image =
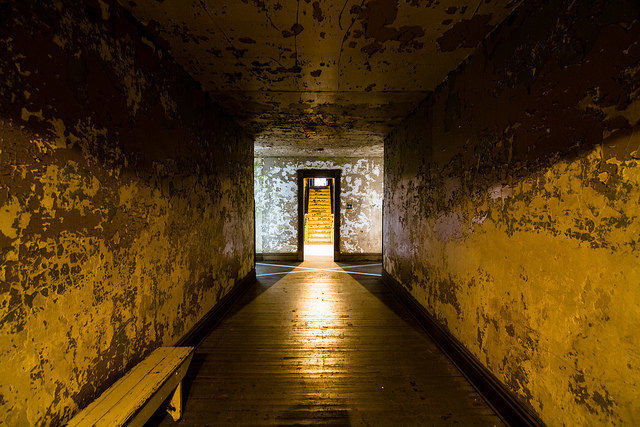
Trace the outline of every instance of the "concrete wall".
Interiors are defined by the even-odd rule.
[[[145,35],[145,30],[109,2],[79,1],[55,2],[0,2],[0,245],[0,425],[60,424],[87,403],[158,345],[173,345],[239,280],[253,269],[252,141],[210,101],[191,78]]]
[[[640,3],[629,0],[578,2],[570,1],[528,1],[455,72],[385,142],[384,268],[416,297],[437,319],[524,402],[530,405],[549,425],[639,424],[640,416],[640,98]]]
[[[296,253],[297,247],[298,212],[296,170],[301,169],[342,169],[341,198],[340,251],[344,254],[380,254],[382,241],[381,233],[382,213],[382,158],[337,158],[329,159],[282,157],[265,157],[255,159],[256,244],[257,253]],[[347,203],[351,203],[353,208],[347,210]]]

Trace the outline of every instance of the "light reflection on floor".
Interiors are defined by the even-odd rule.
[[[372,263],[359,265],[341,266],[334,265],[332,268],[329,264],[326,268],[320,267],[310,267],[304,265],[311,265],[308,260],[302,266],[290,266],[281,264],[257,262],[255,265],[265,267],[277,267],[281,269],[290,269],[273,272],[269,272],[257,274],[257,277],[267,276],[286,275],[292,273],[306,273],[314,271],[322,271],[342,273],[373,276],[382,276],[378,273],[374,273],[358,271],[359,268],[374,267],[381,266],[381,263]],[[323,258],[317,258],[321,260]]]
[[[458,425],[496,425],[501,423],[471,386],[399,304],[381,280],[381,263],[336,263],[319,257],[303,262],[256,262],[258,280],[255,292],[246,292],[236,309],[209,333],[197,350],[193,369],[189,372],[183,425],[223,424],[232,425]],[[162,425],[174,425],[169,417],[162,420]]]

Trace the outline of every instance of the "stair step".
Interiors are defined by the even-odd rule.
[[[331,208],[332,202],[330,192],[328,188],[322,189],[310,189],[308,211],[306,218],[305,243],[314,244],[331,244],[333,240],[334,218]]]

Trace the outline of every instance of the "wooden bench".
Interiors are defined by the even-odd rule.
[[[186,373],[194,352],[194,347],[160,347],[153,352],[124,376],[115,383],[98,398],[73,418],[68,425],[75,426],[142,426],[168,397],[173,392],[167,411],[176,422],[181,416],[182,410],[182,380]]]

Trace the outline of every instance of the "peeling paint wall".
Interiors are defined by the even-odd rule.
[[[93,1],[0,2],[0,425],[61,424],[157,346],[175,344],[253,265],[253,142],[213,104],[192,79],[144,34],[144,29],[114,3]]]
[[[530,405],[549,425],[639,424],[640,420],[640,57],[640,2],[618,0],[614,1],[532,1],[520,8],[385,141],[384,268],[396,279],[524,403]]]
[[[307,0],[303,1],[229,0],[118,0],[121,4],[161,39],[178,63],[221,101],[221,105],[255,135],[255,151],[257,156],[312,156],[316,148],[323,147],[325,156],[373,156],[371,145],[375,143],[381,155],[383,138],[439,84],[447,74],[464,60],[489,32],[507,17],[522,0]]]
[[[331,159],[279,157],[255,158],[256,249],[257,253],[295,253],[297,249],[298,217],[297,178],[297,169],[341,169],[341,201],[340,250],[342,254],[380,254],[382,241],[381,227],[382,221],[382,158],[335,158]],[[352,204],[353,209],[347,209],[348,202]]]

